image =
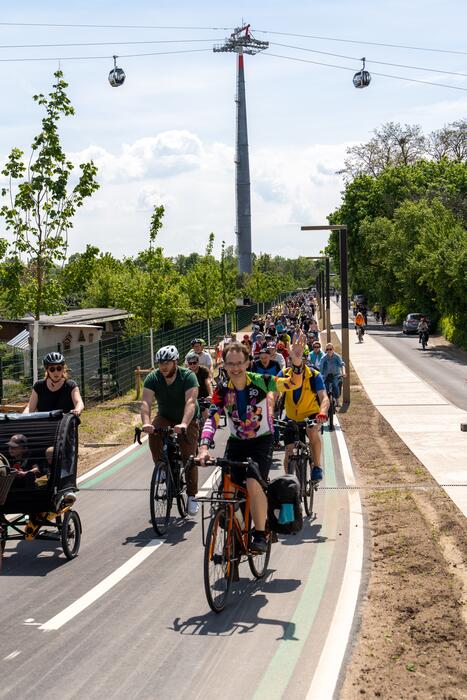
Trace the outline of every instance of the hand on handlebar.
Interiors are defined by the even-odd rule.
[[[207,466],[206,462],[209,462],[211,459],[211,455],[209,454],[209,450],[207,445],[201,445],[199,449],[198,454],[195,460],[196,463],[203,467]]]
[[[185,434],[187,429],[187,425],[185,423],[181,423],[176,425],[173,427],[174,432],[179,435],[181,434]]]
[[[150,423],[145,423],[147,424],[143,424],[142,428],[140,429],[144,432],[148,434],[153,434],[155,429],[154,430],[154,426]]]
[[[327,414],[321,412],[317,414],[315,419],[317,423],[321,424],[327,422],[328,418]]]

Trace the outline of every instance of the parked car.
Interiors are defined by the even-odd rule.
[[[404,334],[417,334],[418,325],[421,319],[424,314],[420,313],[409,313],[406,317],[403,323],[402,329]],[[426,317],[429,325],[430,327],[430,321],[428,317]]]

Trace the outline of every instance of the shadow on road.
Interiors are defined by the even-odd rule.
[[[68,563],[62,549],[61,544],[57,542],[36,540],[32,541],[19,540],[15,542],[7,543],[1,569],[1,576],[21,576],[44,577],[53,571]],[[10,550],[16,543],[15,548]]]
[[[155,532],[152,526],[146,528],[135,535],[129,536],[123,541],[122,545],[134,544],[135,546],[144,547],[150,540],[157,539],[162,539],[165,544],[173,546],[186,539],[186,535],[195,527],[197,521],[191,518],[180,519],[174,518],[172,523],[168,527],[168,532],[164,537],[160,538]]]
[[[272,594],[289,593],[297,589],[302,582],[297,579],[272,579],[273,571],[266,579],[254,581],[248,578],[242,579],[235,584],[229,604],[223,612],[219,614],[212,612],[190,617],[186,621],[176,617],[170,629],[182,635],[199,636],[232,636],[236,634],[246,634],[251,632],[259,625],[266,625],[279,628],[281,633],[277,640],[284,639],[298,641],[295,635],[295,624],[287,620],[260,616],[261,611],[268,603],[267,593]]]

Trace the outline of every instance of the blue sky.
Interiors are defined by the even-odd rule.
[[[170,255],[204,249],[210,231],[215,231],[218,248],[222,239],[234,243],[235,56],[204,51],[189,54],[119,58],[127,76],[124,87],[113,89],[106,82],[112,59],[66,60],[66,56],[109,56],[184,48],[208,48],[222,41],[229,32],[208,30],[10,27],[0,26],[0,45],[44,43],[111,42],[108,46],[78,47],[0,48],[0,58],[51,56],[60,58],[77,116],[65,120],[60,128],[65,149],[77,163],[92,156],[99,167],[100,191],[80,210],[70,237],[70,251],[82,250],[89,241],[120,256],[133,254],[145,247],[152,204],[165,203],[167,213],[159,241]],[[389,120],[420,124],[427,132],[466,115],[467,92],[373,76],[370,88],[356,91],[351,84],[352,72],[276,58],[266,53],[246,59],[247,100],[252,190],[252,229],[254,250],[293,256],[317,254],[326,236],[300,233],[300,224],[320,224],[339,203],[343,182],[334,172],[341,169],[348,145],[369,139],[374,128]],[[236,2],[234,11],[231,3],[197,2],[79,2],[66,5],[62,2],[35,3],[28,0],[2,14],[1,22],[237,27],[243,18],[261,30],[465,51],[466,3],[431,0],[403,2],[325,1],[311,2]],[[268,34],[257,31],[256,37],[274,42],[345,55],[356,60],[314,54],[271,44],[269,52],[358,68],[360,57],[366,55],[368,70],[422,79],[467,88],[467,78],[372,64],[376,60],[467,73],[467,56]],[[49,91],[57,62],[3,63],[2,129],[0,133],[0,161],[13,146],[28,147],[39,126],[41,112],[31,99],[34,93]],[[150,41],[175,39],[209,39],[195,44],[123,46],[118,41]]]

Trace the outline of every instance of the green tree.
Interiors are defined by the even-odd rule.
[[[59,278],[59,282],[63,295],[64,301],[67,307],[74,306],[80,306],[84,299],[86,291],[86,285],[92,280],[96,263],[100,250],[95,246],[88,244],[84,253],[76,253],[70,256],[66,264],[61,271]]]
[[[99,186],[96,180],[97,170],[92,161],[80,164],[81,173],[76,184],[69,189],[69,181],[74,168],[72,162],[68,160],[60,142],[58,127],[61,117],[73,115],[74,109],[66,93],[67,84],[63,79],[63,73],[59,70],[54,73],[56,80],[48,97],[42,94],[34,95],[33,100],[45,110],[40,133],[33,139],[31,156],[25,161],[24,152],[17,148],[13,148],[1,173],[9,179],[8,186],[2,189],[2,196],[8,200],[0,209],[0,214],[5,220],[6,229],[12,233],[13,241],[9,249],[7,279],[11,285],[14,313],[21,305],[23,312],[31,311],[38,320],[41,312],[55,312],[63,306],[61,289],[54,271],[56,263],[65,259],[69,233],[76,210]]]
[[[214,238],[214,233],[210,233],[205,255],[200,258],[187,273],[184,279],[184,288],[190,300],[190,305],[196,313],[200,314],[207,320],[209,325],[209,320],[220,313],[222,310],[222,284],[220,266],[213,254]]]

